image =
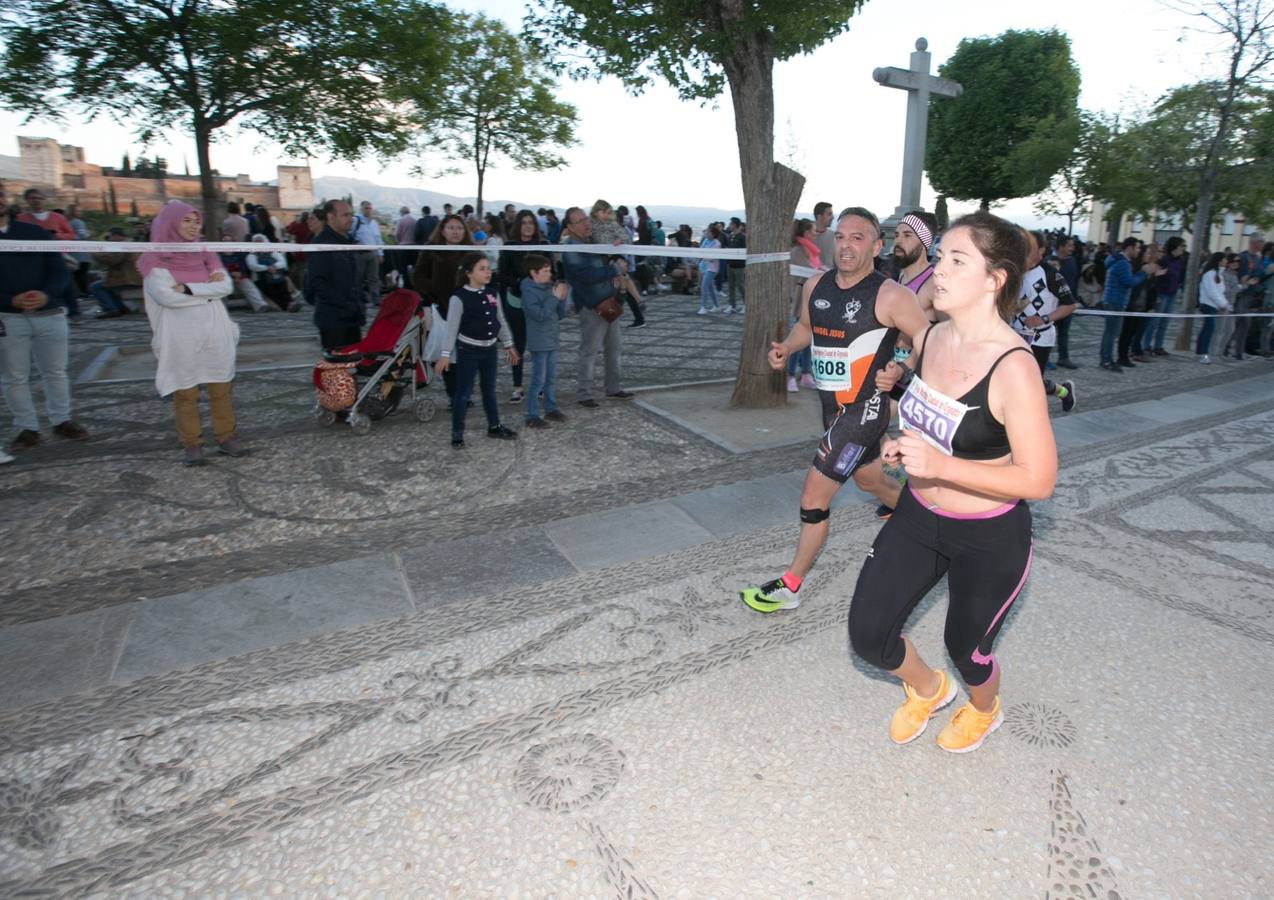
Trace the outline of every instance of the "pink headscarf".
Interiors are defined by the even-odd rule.
[[[169,271],[179,284],[200,283],[208,282],[212,273],[222,268],[222,263],[215,253],[206,250],[201,252],[145,252],[138,258],[137,267],[144,278],[155,268],[163,268]],[[151,224],[151,241],[161,243],[183,243],[187,241],[180,234],[177,228],[186,215],[193,213],[198,216],[202,226],[202,215],[194,207],[177,200],[171,200],[164,206]]]

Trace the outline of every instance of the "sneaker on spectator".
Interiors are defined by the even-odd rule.
[[[87,429],[71,420],[67,420],[54,426],[52,430],[54,434],[66,439],[82,441],[86,441],[90,438]]]
[[[801,376],[799,383],[801,387],[813,389],[817,387],[816,383],[812,376],[808,373]]]
[[[41,439],[38,431],[27,429],[22,429],[15,437],[9,445],[9,450],[20,451],[31,449],[38,445]]]
[[[787,392],[792,393],[798,392],[799,388],[797,380],[795,376],[788,376],[786,380],[786,386]]]

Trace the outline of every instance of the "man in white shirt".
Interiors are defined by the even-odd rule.
[[[357,283],[361,288],[363,306],[375,306],[379,304],[380,294],[380,262],[384,251],[356,251],[358,262],[358,274]],[[375,218],[372,202],[364,200],[360,205],[360,212],[354,218],[353,230],[351,235],[357,243],[369,246],[383,246],[384,242],[381,234],[379,222]]]
[[[1063,320],[1075,311],[1075,300],[1066,282],[1055,268],[1041,262],[1046,248],[1046,240],[1042,232],[1026,232],[1029,250],[1026,262],[1028,267],[1022,278],[1019,311],[1010,324],[1029,344],[1040,368],[1046,394],[1060,398],[1063,411],[1068,412],[1075,408],[1076,396],[1074,383],[1068,380],[1056,383],[1047,378],[1046,371],[1049,356],[1057,341],[1056,322]]]

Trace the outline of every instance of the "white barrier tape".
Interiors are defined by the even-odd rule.
[[[1237,317],[1269,317],[1274,316],[1274,312],[1223,313],[1219,314],[1187,313],[1131,312],[1124,312],[1113,310],[1100,310],[1084,308],[1076,309],[1073,315],[1079,315],[1109,317],[1129,317],[1150,318],[1197,319],[1218,318],[1225,315]]]
[[[773,262],[781,262],[790,260],[790,252],[773,252],[775,253],[757,254],[749,254],[746,258],[746,265],[756,265]]]
[[[767,262],[789,258],[787,253],[747,255],[746,251],[737,249],[662,247],[644,245],[564,244],[518,245],[417,245],[309,244],[245,242],[193,242],[171,243],[121,241],[0,241],[0,252],[116,253],[127,252],[191,253],[209,251],[216,253],[263,252],[297,253],[347,251],[388,251],[499,252],[503,251],[554,254],[573,252],[600,255],[673,257],[678,258],[700,258]]]

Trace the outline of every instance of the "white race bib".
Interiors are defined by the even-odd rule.
[[[818,389],[831,392],[851,390],[851,347],[822,347],[815,345],[812,348],[813,376]]]
[[[946,455],[953,455],[952,441],[966,415],[975,407],[970,407],[928,386],[918,375],[911,380],[899,405],[900,423],[903,429],[915,434]]]

